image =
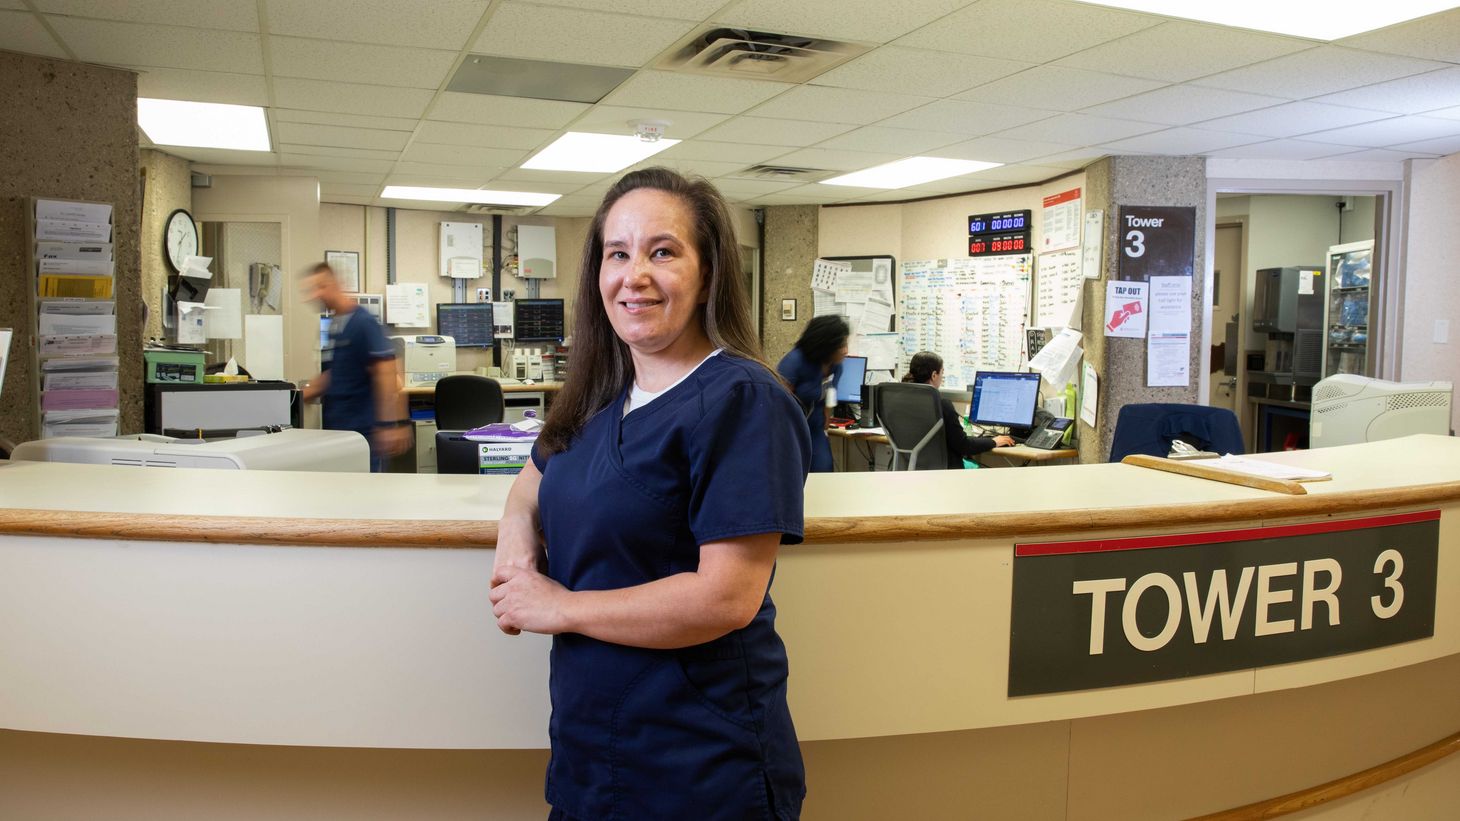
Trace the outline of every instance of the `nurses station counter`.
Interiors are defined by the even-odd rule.
[[[1301,495],[1279,494],[1117,463],[1038,470],[815,475],[808,484],[806,544],[783,549],[773,591],[791,662],[790,697],[809,773],[805,819],[1171,819],[1213,813],[1342,780],[1336,787],[1285,799],[1306,818],[1452,818],[1460,793],[1460,686],[1460,439],[1418,435],[1396,441],[1264,457],[1333,473]],[[486,596],[496,523],[510,480],[499,477],[231,472],[0,462],[0,818],[543,818],[549,639],[499,634]],[[1271,817],[1259,809],[1227,818]]]

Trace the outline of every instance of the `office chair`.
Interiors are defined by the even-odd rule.
[[[504,399],[500,384],[496,380],[472,374],[448,375],[437,382],[435,394],[435,414],[438,431],[465,431],[484,425],[503,421],[505,413]]]
[[[1119,462],[1128,455],[1141,453],[1164,458],[1169,454],[1173,440],[1180,439],[1200,449],[1223,454],[1243,454],[1245,447],[1239,423],[1233,411],[1224,408],[1172,403],[1125,404],[1120,410],[1112,439],[1112,446],[1109,462]]]
[[[461,431],[438,431],[436,435],[436,458],[438,474],[478,474],[480,466],[479,443],[467,440]]]
[[[943,441],[944,432],[941,404],[938,389],[926,384],[887,382],[878,385],[876,400],[878,418],[887,432],[893,452],[892,470],[930,470],[947,468],[947,449]],[[899,469],[899,460],[906,466]]]

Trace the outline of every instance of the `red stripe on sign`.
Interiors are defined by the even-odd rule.
[[[1418,512],[1299,524],[1194,533],[1015,545],[1015,555],[1022,557],[1148,549],[1311,535],[1440,520],[1440,510],[1428,510]]]
[[[1056,194],[1047,196],[1043,198],[1042,203],[1045,208],[1075,200],[1080,198],[1081,189],[1077,188]]]

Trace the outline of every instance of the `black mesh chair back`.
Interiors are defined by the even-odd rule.
[[[930,470],[947,468],[947,448],[943,440],[944,436],[940,394],[932,385],[888,382],[877,385],[877,416],[891,441],[894,470]]]
[[[438,431],[463,431],[504,420],[505,410],[502,389],[496,380],[472,374],[446,376],[437,382],[435,394],[435,414]]]
[[[460,431],[438,431],[436,435],[437,474],[479,474],[480,456],[479,443],[467,440]]]

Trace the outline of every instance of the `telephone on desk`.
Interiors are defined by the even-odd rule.
[[[1071,418],[1057,417],[1051,417],[1039,425],[1028,437],[1023,444],[1029,447],[1050,450],[1059,448],[1066,434],[1073,422]]]

